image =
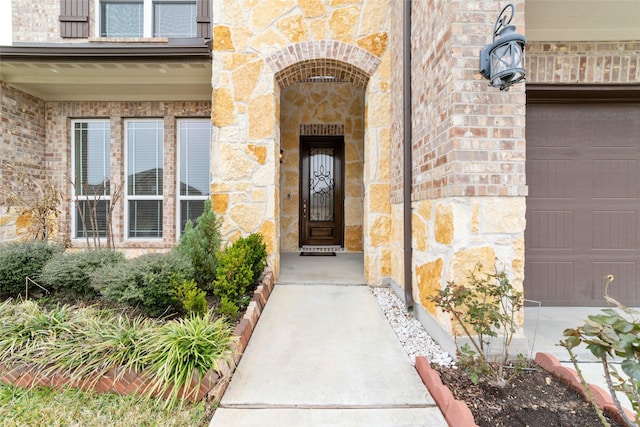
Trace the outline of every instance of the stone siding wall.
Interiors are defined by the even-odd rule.
[[[41,183],[46,178],[45,165],[45,122],[44,117],[45,103],[34,97],[0,83],[0,119],[2,124],[1,128],[0,149],[0,190],[0,241],[17,240],[28,233],[30,222],[28,215],[20,215],[21,207],[15,205],[10,207],[4,202],[8,192],[15,192],[28,202],[34,202],[36,195],[33,186],[33,181]]]
[[[543,43],[535,42],[527,44],[525,57],[527,73],[527,83],[538,84],[631,84],[638,85],[640,81],[640,41],[633,42],[573,42]]]
[[[346,81],[369,79],[364,99],[365,109],[364,157],[370,161],[363,172],[365,194],[370,184],[386,184],[387,188],[378,187],[376,194],[389,199],[390,149],[390,130],[389,81],[391,66],[387,48],[390,2],[377,0],[354,2],[322,2],[311,0],[261,0],[254,2],[250,8],[238,1],[214,0],[213,47],[213,117],[214,129],[213,150],[218,162],[214,167],[212,190],[216,210],[224,219],[223,231],[227,240],[253,232],[262,232],[270,254],[269,260],[276,275],[283,230],[280,221],[281,196],[288,194],[280,188],[281,109],[280,89],[310,77],[340,73]],[[380,258],[384,249],[388,250],[390,206],[385,212],[364,214],[362,219],[367,277],[370,283],[380,280]],[[381,239],[368,236],[379,225],[383,226]],[[369,213],[370,209],[365,195],[364,210]]]
[[[176,228],[176,120],[182,118],[211,118],[210,102],[96,102],[47,102],[46,107],[46,166],[48,173],[60,188],[64,196],[59,225],[61,237],[71,236],[72,205],[70,177],[73,176],[71,155],[72,151],[71,119],[110,119],[111,157],[110,172],[112,190],[123,183],[125,178],[124,159],[124,123],[125,119],[146,118],[164,119],[164,139],[163,220],[163,237],[161,241],[145,240],[127,240],[125,236],[124,201],[122,199],[114,207],[113,219],[115,243],[118,248],[127,249],[129,255],[150,251],[168,249],[177,242]],[[80,247],[84,245],[84,240],[74,241],[74,245]]]
[[[362,252],[362,228],[364,191],[362,178],[364,159],[363,134],[364,124],[364,91],[348,83],[299,83],[283,89],[281,95],[281,146],[283,150],[283,162],[281,166],[281,232],[281,252],[296,252],[299,246],[299,170],[300,162],[299,149],[300,125],[309,123],[324,124],[340,124],[344,126],[345,186],[344,211],[345,215],[345,250]]]

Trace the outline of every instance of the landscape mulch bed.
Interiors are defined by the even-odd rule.
[[[543,369],[534,365],[531,369],[514,372],[514,376],[506,387],[500,388],[490,385],[483,381],[474,386],[463,369],[433,365],[432,368],[438,372],[444,385],[450,389],[454,397],[466,403],[474,416],[476,424],[481,427],[597,427],[602,425],[593,407],[577,392]],[[623,426],[609,419],[610,426]]]

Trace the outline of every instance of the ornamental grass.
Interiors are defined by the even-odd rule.
[[[130,319],[124,315],[91,307],[56,306],[48,309],[43,309],[32,301],[16,301],[8,300],[0,303],[0,364],[9,367],[16,364],[26,364],[35,367],[37,372],[45,376],[61,374],[85,386],[92,386],[107,372],[115,370],[118,379],[131,369],[152,383],[143,392],[149,397],[160,392],[166,396],[165,406],[172,407],[193,395],[188,394],[195,377],[198,387],[203,377],[211,369],[217,370],[216,360],[232,355],[232,327],[223,319],[214,319],[213,313],[164,322],[140,317]]]

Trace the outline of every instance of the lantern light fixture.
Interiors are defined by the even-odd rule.
[[[511,3],[503,8],[494,25],[493,35],[493,39],[492,43],[485,46],[480,53],[480,71],[482,75],[490,81],[489,85],[493,87],[499,87],[501,90],[508,91],[511,85],[525,80],[524,57],[524,47],[526,43],[526,37],[515,32],[515,25],[509,25],[515,14],[515,6]]]

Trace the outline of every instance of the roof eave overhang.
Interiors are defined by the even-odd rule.
[[[202,39],[197,39],[187,44],[135,44],[131,45],[115,44],[105,44],[93,45],[89,43],[60,45],[61,44],[27,44],[23,45],[17,44],[10,46],[0,46],[0,59],[8,61],[26,61],[30,62],[45,61],[103,62],[150,61],[199,61],[211,59],[211,50],[210,41]]]

